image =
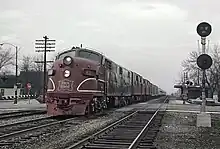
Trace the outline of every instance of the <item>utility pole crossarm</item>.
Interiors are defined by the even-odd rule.
[[[55,48],[55,46],[49,46],[46,48]],[[34,47],[38,49],[39,48],[45,48],[43,46],[41,47]]]
[[[35,61],[35,63],[44,63],[44,61]],[[53,63],[55,61],[46,61],[46,63]]]
[[[45,50],[37,50],[34,52],[44,52]],[[46,50],[47,53],[48,52],[54,52],[56,50]],[[40,47],[43,48],[45,47]]]
[[[40,43],[35,43],[35,45],[44,45],[46,44],[44,43],[38,42]],[[55,45],[55,43],[47,43],[46,45]]]

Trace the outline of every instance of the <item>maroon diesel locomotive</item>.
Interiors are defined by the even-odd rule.
[[[96,113],[101,111],[107,108],[117,107],[121,107],[135,102],[144,101],[154,97],[162,96],[165,92],[140,75],[127,69],[120,66],[104,56],[98,52],[84,48],[74,47],[71,49],[61,53],[57,56],[52,68],[48,72],[48,77],[47,96],[46,101],[48,114],[53,116],[62,115],[86,115]]]

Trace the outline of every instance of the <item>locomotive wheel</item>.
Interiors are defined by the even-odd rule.
[[[90,114],[89,110],[90,112],[89,107],[90,106],[87,106],[85,112],[85,116],[89,116]]]
[[[125,106],[129,105],[128,104],[128,97],[126,97],[124,98]]]
[[[121,97],[120,100],[120,107],[124,107],[125,105],[125,101],[124,97]]]
[[[88,116],[94,114],[95,113],[94,109],[95,111],[94,103],[92,102],[91,101],[87,107],[86,106],[85,115]],[[92,106],[92,104],[93,104],[93,105]]]

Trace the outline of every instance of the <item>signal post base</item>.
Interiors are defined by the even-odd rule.
[[[197,127],[211,127],[211,115],[208,113],[202,112],[198,114],[197,115]]]

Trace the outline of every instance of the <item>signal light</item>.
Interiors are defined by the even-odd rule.
[[[197,65],[200,67],[198,68],[204,69],[202,70],[209,69],[212,65],[213,61],[211,57],[209,55],[205,54],[201,54],[197,59]]]
[[[196,28],[198,35],[200,35],[201,37],[205,37],[209,36],[212,31],[212,27],[209,23],[205,22],[201,22],[197,27],[197,30]]]

